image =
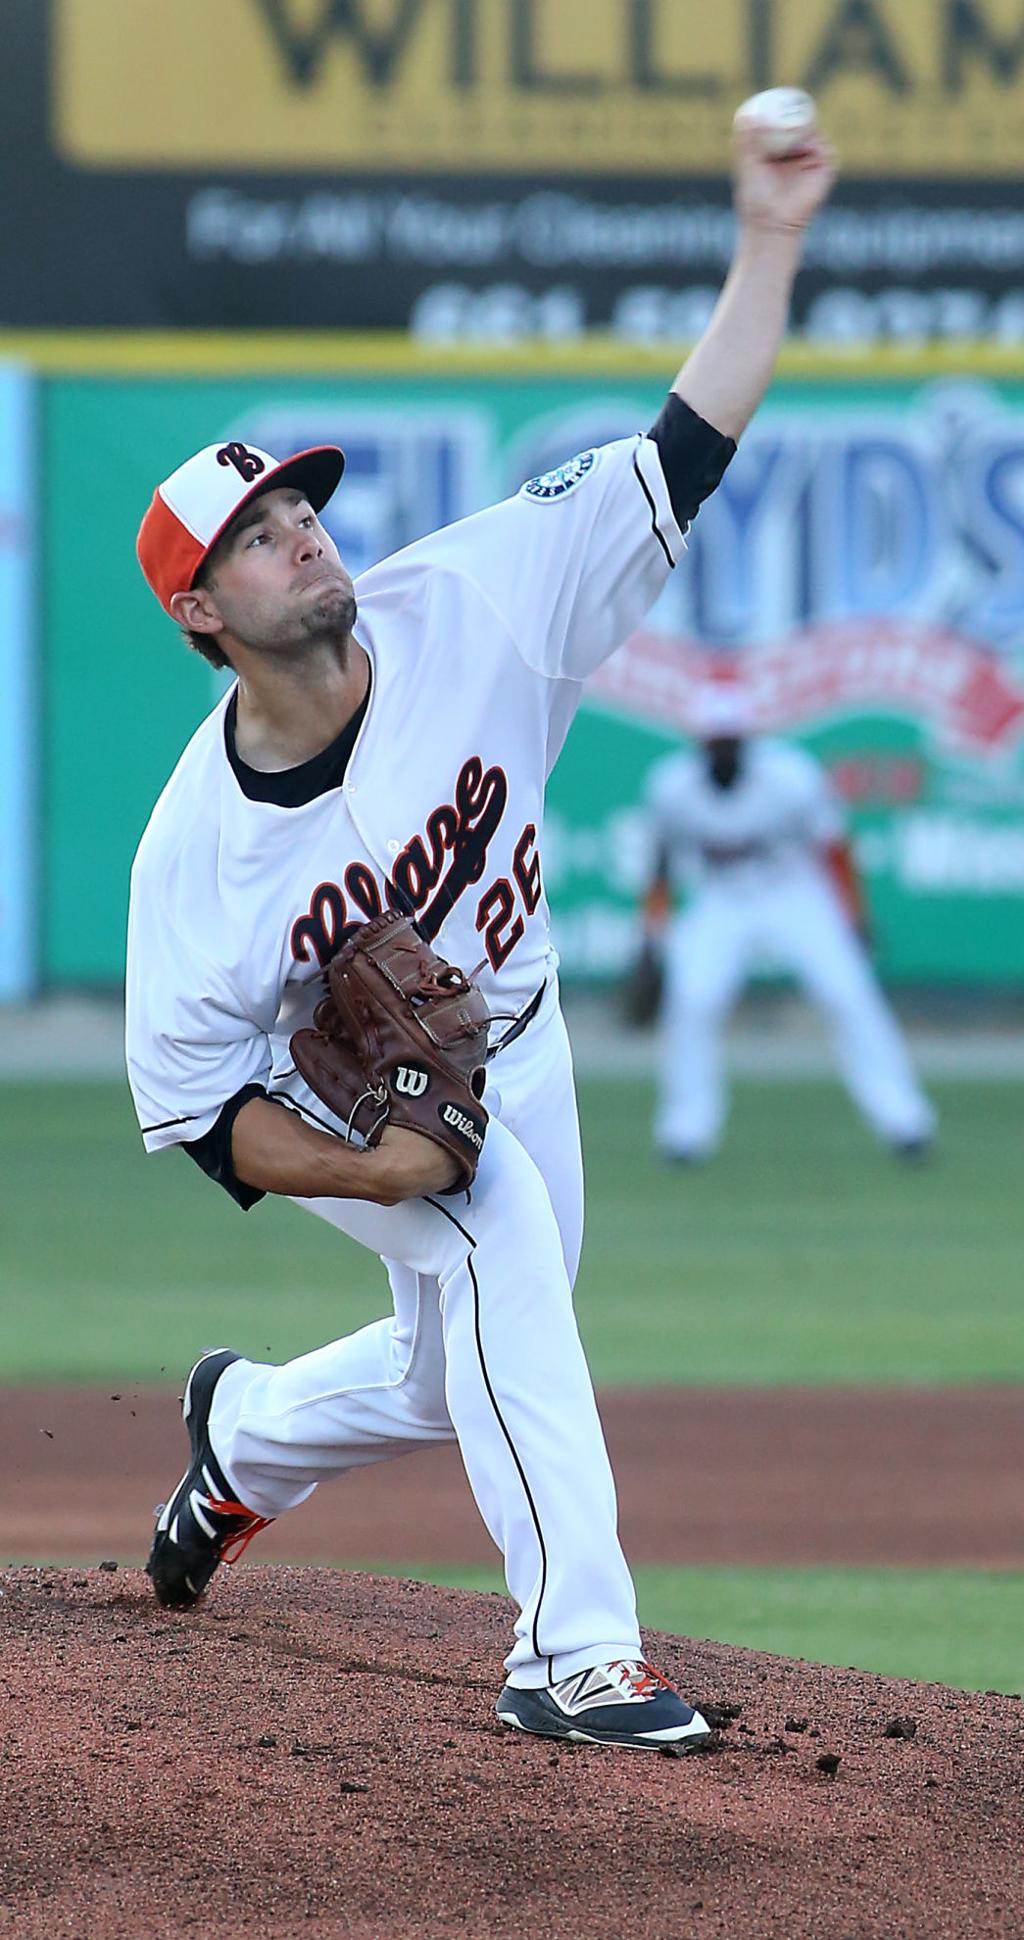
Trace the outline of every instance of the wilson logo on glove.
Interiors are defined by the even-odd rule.
[[[409,1097],[419,1097],[426,1091],[429,1083],[429,1073],[420,1067],[405,1065],[398,1065],[393,1073],[391,1082],[393,1091]]]
[[[414,1131],[441,1145],[456,1162],[456,1178],[448,1190],[464,1191],[473,1180],[489,1117],[479,1102],[485,1088],[489,1009],[480,989],[458,968],[441,959],[408,918],[389,911],[361,925],[331,961],[326,973],[327,993],[314,1012],[314,1028],[297,1031],[290,1041],[297,1070],[342,1123],[345,1137],[373,1147],[389,1126]]]
[[[483,1148],[484,1125],[470,1117],[454,1105],[449,1103],[438,1107],[439,1115],[444,1123],[466,1140],[478,1154]]]

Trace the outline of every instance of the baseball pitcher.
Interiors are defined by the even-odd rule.
[[[146,1149],[178,1145],[244,1209],[278,1193],[377,1251],[389,1270],[392,1315],[279,1367],[220,1350],[196,1363],[184,1396],[192,1459],[158,1519],[148,1569],[161,1603],[188,1606],[253,1534],[331,1476],[455,1435],[518,1612],[497,1715],[510,1726],[552,1737],[685,1751],[708,1736],[704,1718],[643,1661],[631,1578],[617,1537],[615,1491],[570,1296],[582,1238],[582,1171],[569,1047],[561,1015],[542,869],[544,788],[589,673],[643,617],[681,556],[687,526],[720,478],[772,372],[805,228],[833,179],[832,153],[817,135],[797,159],[766,162],[748,132],[736,152],[737,255],[713,318],[648,432],[578,455],[504,502],[414,544],[352,582],[318,515],[343,477],[343,453],[320,447],[284,461],[233,440],[203,448],[159,485],[138,534],[141,568],[170,619],[235,682],[189,743],[157,804],[132,869],[126,1056]]]

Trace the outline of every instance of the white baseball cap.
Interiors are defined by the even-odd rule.
[[[751,733],[755,725],[755,714],[751,692],[736,679],[707,680],[697,691],[690,712],[690,730],[698,739],[707,740],[718,738],[742,738]]]
[[[145,578],[166,612],[175,593],[190,590],[204,561],[237,513],[249,502],[269,490],[292,486],[301,491],[317,513],[326,505],[336,489],[345,467],[345,455],[337,446],[315,446],[282,461],[255,447],[234,440],[205,447],[180,466],[157,489],[139,528],[136,549]]]

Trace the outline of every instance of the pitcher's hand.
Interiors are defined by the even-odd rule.
[[[734,139],[734,204],[739,222],[744,228],[802,232],[827,198],[838,173],[838,155],[819,131],[809,136],[800,154],[783,160],[766,160],[759,151],[756,130],[749,127],[737,129]]]

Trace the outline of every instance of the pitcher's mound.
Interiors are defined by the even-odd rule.
[[[203,1605],[186,1616],[160,1610],[140,1572],[24,1569],[1,1572],[0,1889],[10,1940],[51,1940],[57,1935],[156,1940],[181,1934],[369,1940],[537,1940],[667,1940],[671,1936],[921,1936],[962,1940],[1024,1932],[1020,1805],[1024,1728],[1019,1701],[891,1680],[651,1634],[648,1654],[719,1726],[712,1749],[683,1758],[555,1744],[509,1732],[494,1717],[512,1610],[506,1600],[349,1573],[245,1566],[219,1576]]]

